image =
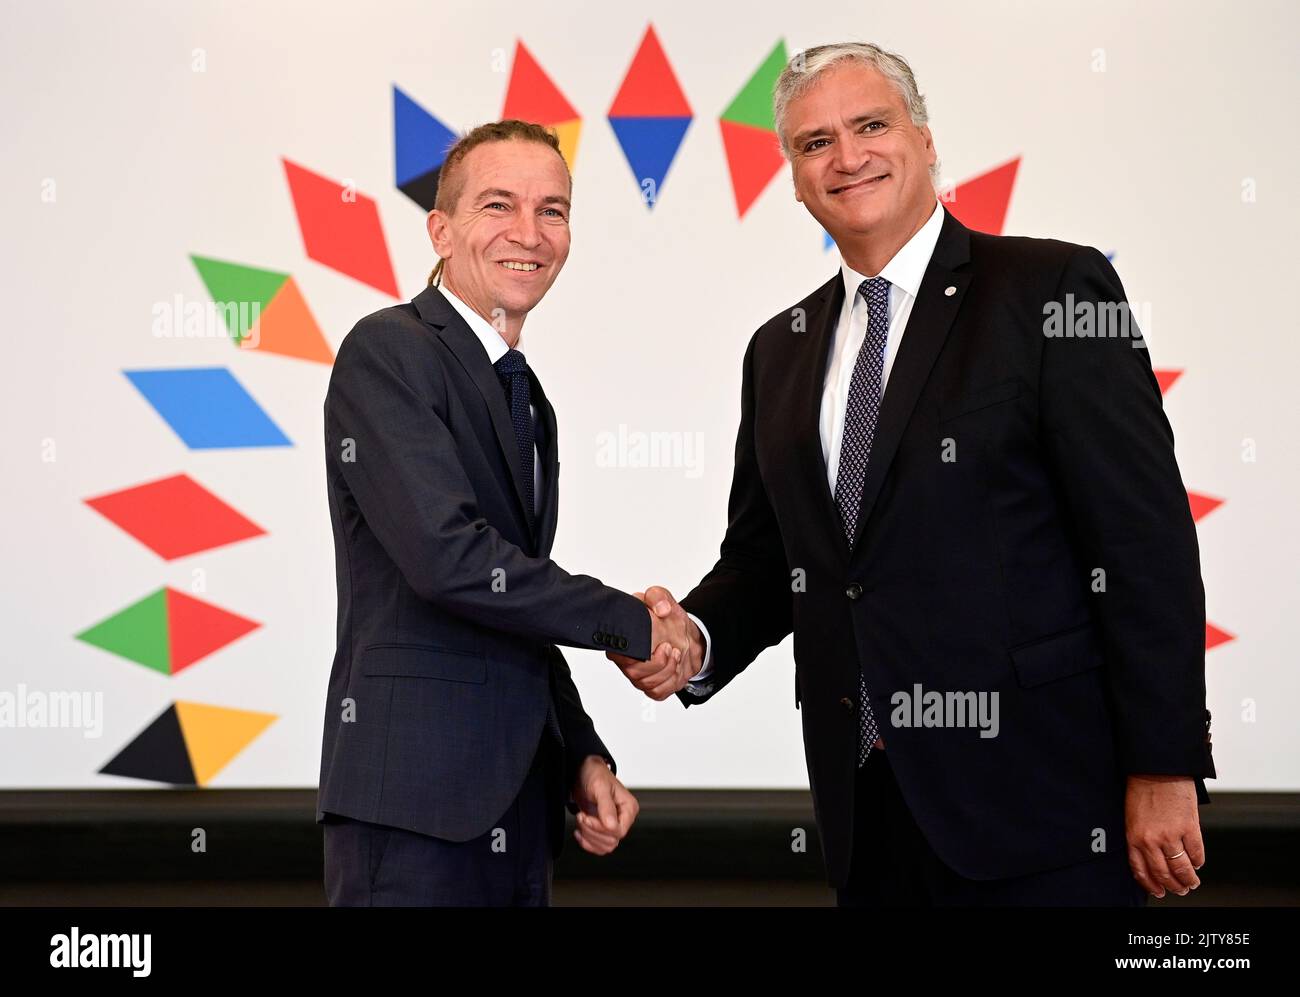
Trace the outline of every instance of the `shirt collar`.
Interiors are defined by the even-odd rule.
[[[485,319],[444,285],[439,285],[439,289],[450,304],[462,317],[483,346],[490,362],[494,364],[508,352],[509,346],[495,328]],[[522,336],[515,348],[521,350]]]
[[[937,199],[934,209],[928,220],[890,260],[878,275],[915,298],[931,258],[942,227],[944,211]],[[860,285],[869,277],[856,272],[841,260],[841,271],[848,301],[855,301]]]

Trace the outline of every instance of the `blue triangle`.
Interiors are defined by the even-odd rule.
[[[823,250],[824,252],[830,248],[834,243],[833,239],[829,232],[823,229],[822,231],[823,237]]]
[[[448,149],[456,141],[457,135],[394,85],[394,128],[396,185],[400,186],[425,174],[441,165]]]
[[[648,207],[652,208],[661,195],[664,179],[686,132],[692,120],[690,116],[680,117],[609,117],[610,121]],[[651,196],[647,196],[645,185],[646,180],[653,181]]]

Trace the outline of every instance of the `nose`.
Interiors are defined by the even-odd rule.
[[[871,147],[870,140],[864,136],[859,135],[854,131],[850,131],[838,137],[834,145],[832,165],[835,170],[846,175],[856,175],[871,158]]]
[[[540,228],[534,215],[531,211],[520,211],[515,214],[514,220],[507,235],[510,241],[524,248],[534,248],[541,244]]]

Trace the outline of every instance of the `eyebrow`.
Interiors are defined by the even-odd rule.
[[[801,131],[792,138],[792,146],[800,147],[811,139],[831,134],[831,128],[823,125]],[[888,116],[890,109],[886,107],[881,107],[868,110],[856,115],[850,120],[850,124],[854,126],[876,119]]]
[[[517,195],[513,192],[500,188],[489,188],[480,192],[474,200],[478,202],[490,197],[516,199]],[[567,208],[571,208],[571,203],[568,198],[558,195],[550,195],[543,198],[541,204],[546,205],[556,203],[563,205]]]

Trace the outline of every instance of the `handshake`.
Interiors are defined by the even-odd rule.
[[[704,667],[705,641],[700,629],[666,588],[654,586],[641,593],[634,594],[645,603],[651,616],[652,626],[651,642],[652,654],[649,660],[641,661],[608,651],[606,657],[616,664],[634,686],[656,701],[661,701],[681,690]]]

